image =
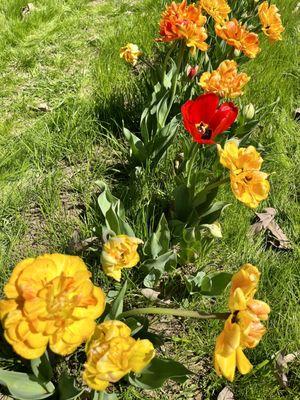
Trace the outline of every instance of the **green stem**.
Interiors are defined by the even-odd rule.
[[[218,187],[223,184],[228,183],[230,181],[230,177],[229,176],[227,177],[222,179],[207,186],[203,189],[206,193],[207,192],[213,189]]]
[[[225,320],[229,317],[230,313],[206,313],[181,309],[163,308],[159,308],[152,307],[148,308],[143,308],[126,311],[119,315],[119,319],[128,317],[133,316],[145,314],[170,315],[175,316],[187,317],[199,319],[216,319]]]
[[[187,180],[187,186],[190,187],[191,185],[191,179],[192,173],[194,169],[193,168],[194,162],[198,153],[199,145],[198,143],[192,142],[192,144],[190,150],[188,159],[186,164]]]
[[[176,72],[173,79],[171,91],[171,95],[170,102],[163,121],[162,123],[162,127],[164,127],[173,105],[176,93],[176,91],[178,83],[178,77],[180,72],[181,66],[182,63],[185,50],[185,43],[183,42],[180,46],[179,54],[177,63],[177,67]]]

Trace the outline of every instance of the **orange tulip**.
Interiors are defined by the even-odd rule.
[[[204,51],[208,50],[208,44],[204,42],[208,38],[204,25],[206,22],[206,17],[202,15],[200,5],[197,6],[194,4],[187,5],[186,0],[183,0],[180,4],[172,2],[163,13],[160,23],[160,32],[161,38],[157,39],[157,41],[169,42],[176,40],[184,40],[187,46],[190,47],[193,53],[197,49]]]
[[[241,25],[236,19],[232,19],[221,24],[217,23],[215,27],[216,34],[230,45],[243,52],[247,57],[251,58],[255,58],[261,50],[259,46],[259,39],[257,34],[248,31],[245,26]]]
[[[199,2],[202,8],[211,16],[212,16],[215,21],[221,23],[228,18],[228,14],[229,14],[231,10],[229,4],[228,6],[227,0],[200,0]]]
[[[203,88],[205,92],[211,92],[216,94],[222,97],[231,98],[235,98],[243,94],[242,89],[247,83],[250,79],[246,73],[238,73],[237,67],[237,63],[233,60],[224,60],[215,71],[209,72],[204,72],[200,79],[199,85]]]
[[[265,1],[259,6],[258,13],[262,26],[262,30],[266,36],[268,36],[271,42],[276,41],[282,40],[281,34],[285,29],[282,24],[281,17],[278,11],[279,11],[277,7],[273,4],[269,6],[268,2]]]

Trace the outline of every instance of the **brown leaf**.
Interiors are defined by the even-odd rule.
[[[226,386],[222,390],[219,394],[217,398],[217,400],[234,400],[234,395],[230,388]]]
[[[92,237],[82,240],[81,241],[79,231],[75,230],[72,236],[68,245],[68,251],[76,253],[81,253],[81,252],[90,248],[94,246],[100,247],[100,239],[97,237]]]
[[[276,360],[276,375],[279,382],[282,387],[287,387],[288,385],[288,378],[287,373],[288,375],[289,369],[288,364],[294,361],[300,354],[300,352],[297,352],[286,355],[283,354],[285,353],[280,352],[277,357]]]
[[[290,250],[291,246],[289,240],[275,220],[276,210],[273,208],[265,208],[262,213],[256,213],[257,219],[251,226],[250,230],[250,234],[255,235],[262,231],[266,231],[267,235],[267,243],[273,247],[277,249],[284,250]]]
[[[160,292],[155,291],[151,289],[145,288],[146,289],[142,289],[141,292],[143,295],[143,296],[152,301],[154,301],[158,300],[158,296],[160,295]]]

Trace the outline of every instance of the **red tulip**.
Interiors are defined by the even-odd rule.
[[[203,144],[214,144],[215,137],[230,128],[236,119],[238,112],[238,108],[231,102],[221,104],[218,108],[219,100],[218,96],[212,93],[208,93],[200,96],[194,100],[188,100],[181,108],[183,118],[183,122],[186,129],[193,137],[194,141]]]

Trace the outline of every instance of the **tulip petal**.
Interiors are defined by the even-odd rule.
[[[242,348],[239,347],[236,352],[236,357],[237,367],[240,373],[244,375],[248,373],[252,370],[253,366],[243,352]]]

